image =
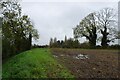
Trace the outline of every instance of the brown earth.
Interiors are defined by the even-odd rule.
[[[118,78],[119,76],[118,77],[119,72],[118,69],[119,71],[118,63],[119,59],[118,61],[118,50],[103,50],[87,49],[61,49],[53,48],[55,49],[51,49],[51,51],[53,55],[57,60],[60,63],[70,70],[72,74],[76,77],[85,78]],[[88,55],[88,58],[84,59],[77,59],[74,57],[78,55],[81,54]]]

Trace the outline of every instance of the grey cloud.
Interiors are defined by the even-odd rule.
[[[60,3],[52,2],[48,3],[50,2],[43,3],[41,2],[35,3],[37,2],[23,2],[22,5],[23,14],[25,14],[29,15],[33,22],[34,22],[35,28],[39,31],[40,37],[41,38],[37,41],[33,41],[33,43],[44,45],[42,44],[49,44],[49,41],[51,37],[54,38],[52,37],[57,37],[57,39],[64,39],[64,37],[65,35],[69,37],[73,37],[72,28],[76,26],[80,21],[83,18],[88,14],[92,12],[97,11],[105,7],[110,7],[117,8],[117,3],[101,3],[95,2],[97,3],[93,2],[94,3],[90,2],[86,3],[74,2],[71,3],[67,2]]]

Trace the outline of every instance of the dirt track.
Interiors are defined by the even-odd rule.
[[[118,75],[119,70],[118,72],[118,50],[92,50],[76,49],[51,49],[53,55],[59,62],[70,70],[72,74],[76,76],[76,77],[87,78],[116,78],[120,77]],[[84,59],[78,59],[74,57],[80,54],[86,55],[89,57]]]

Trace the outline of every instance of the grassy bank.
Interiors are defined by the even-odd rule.
[[[2,71],[3,75],[2,74],[3,78],[70,78],[74,77],[66,68],[61,65],[55,60],[51,54],[49,49],[41,49],[35,48],[37,49],[33,49],[19,54],[11,58],[10,60],[3,64],[3,73]]]

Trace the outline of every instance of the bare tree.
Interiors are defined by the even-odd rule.
[[[105,47],[109,45],[107,44],[112,41],[114,41],[116,34],[116,26],[117,28],[116,15],[115,10],[111,8],[105,8],[103,9],[98,12],[97,13],[96,15],[97,17],[99,29],[102,35],[101,44],[104,48]]]

